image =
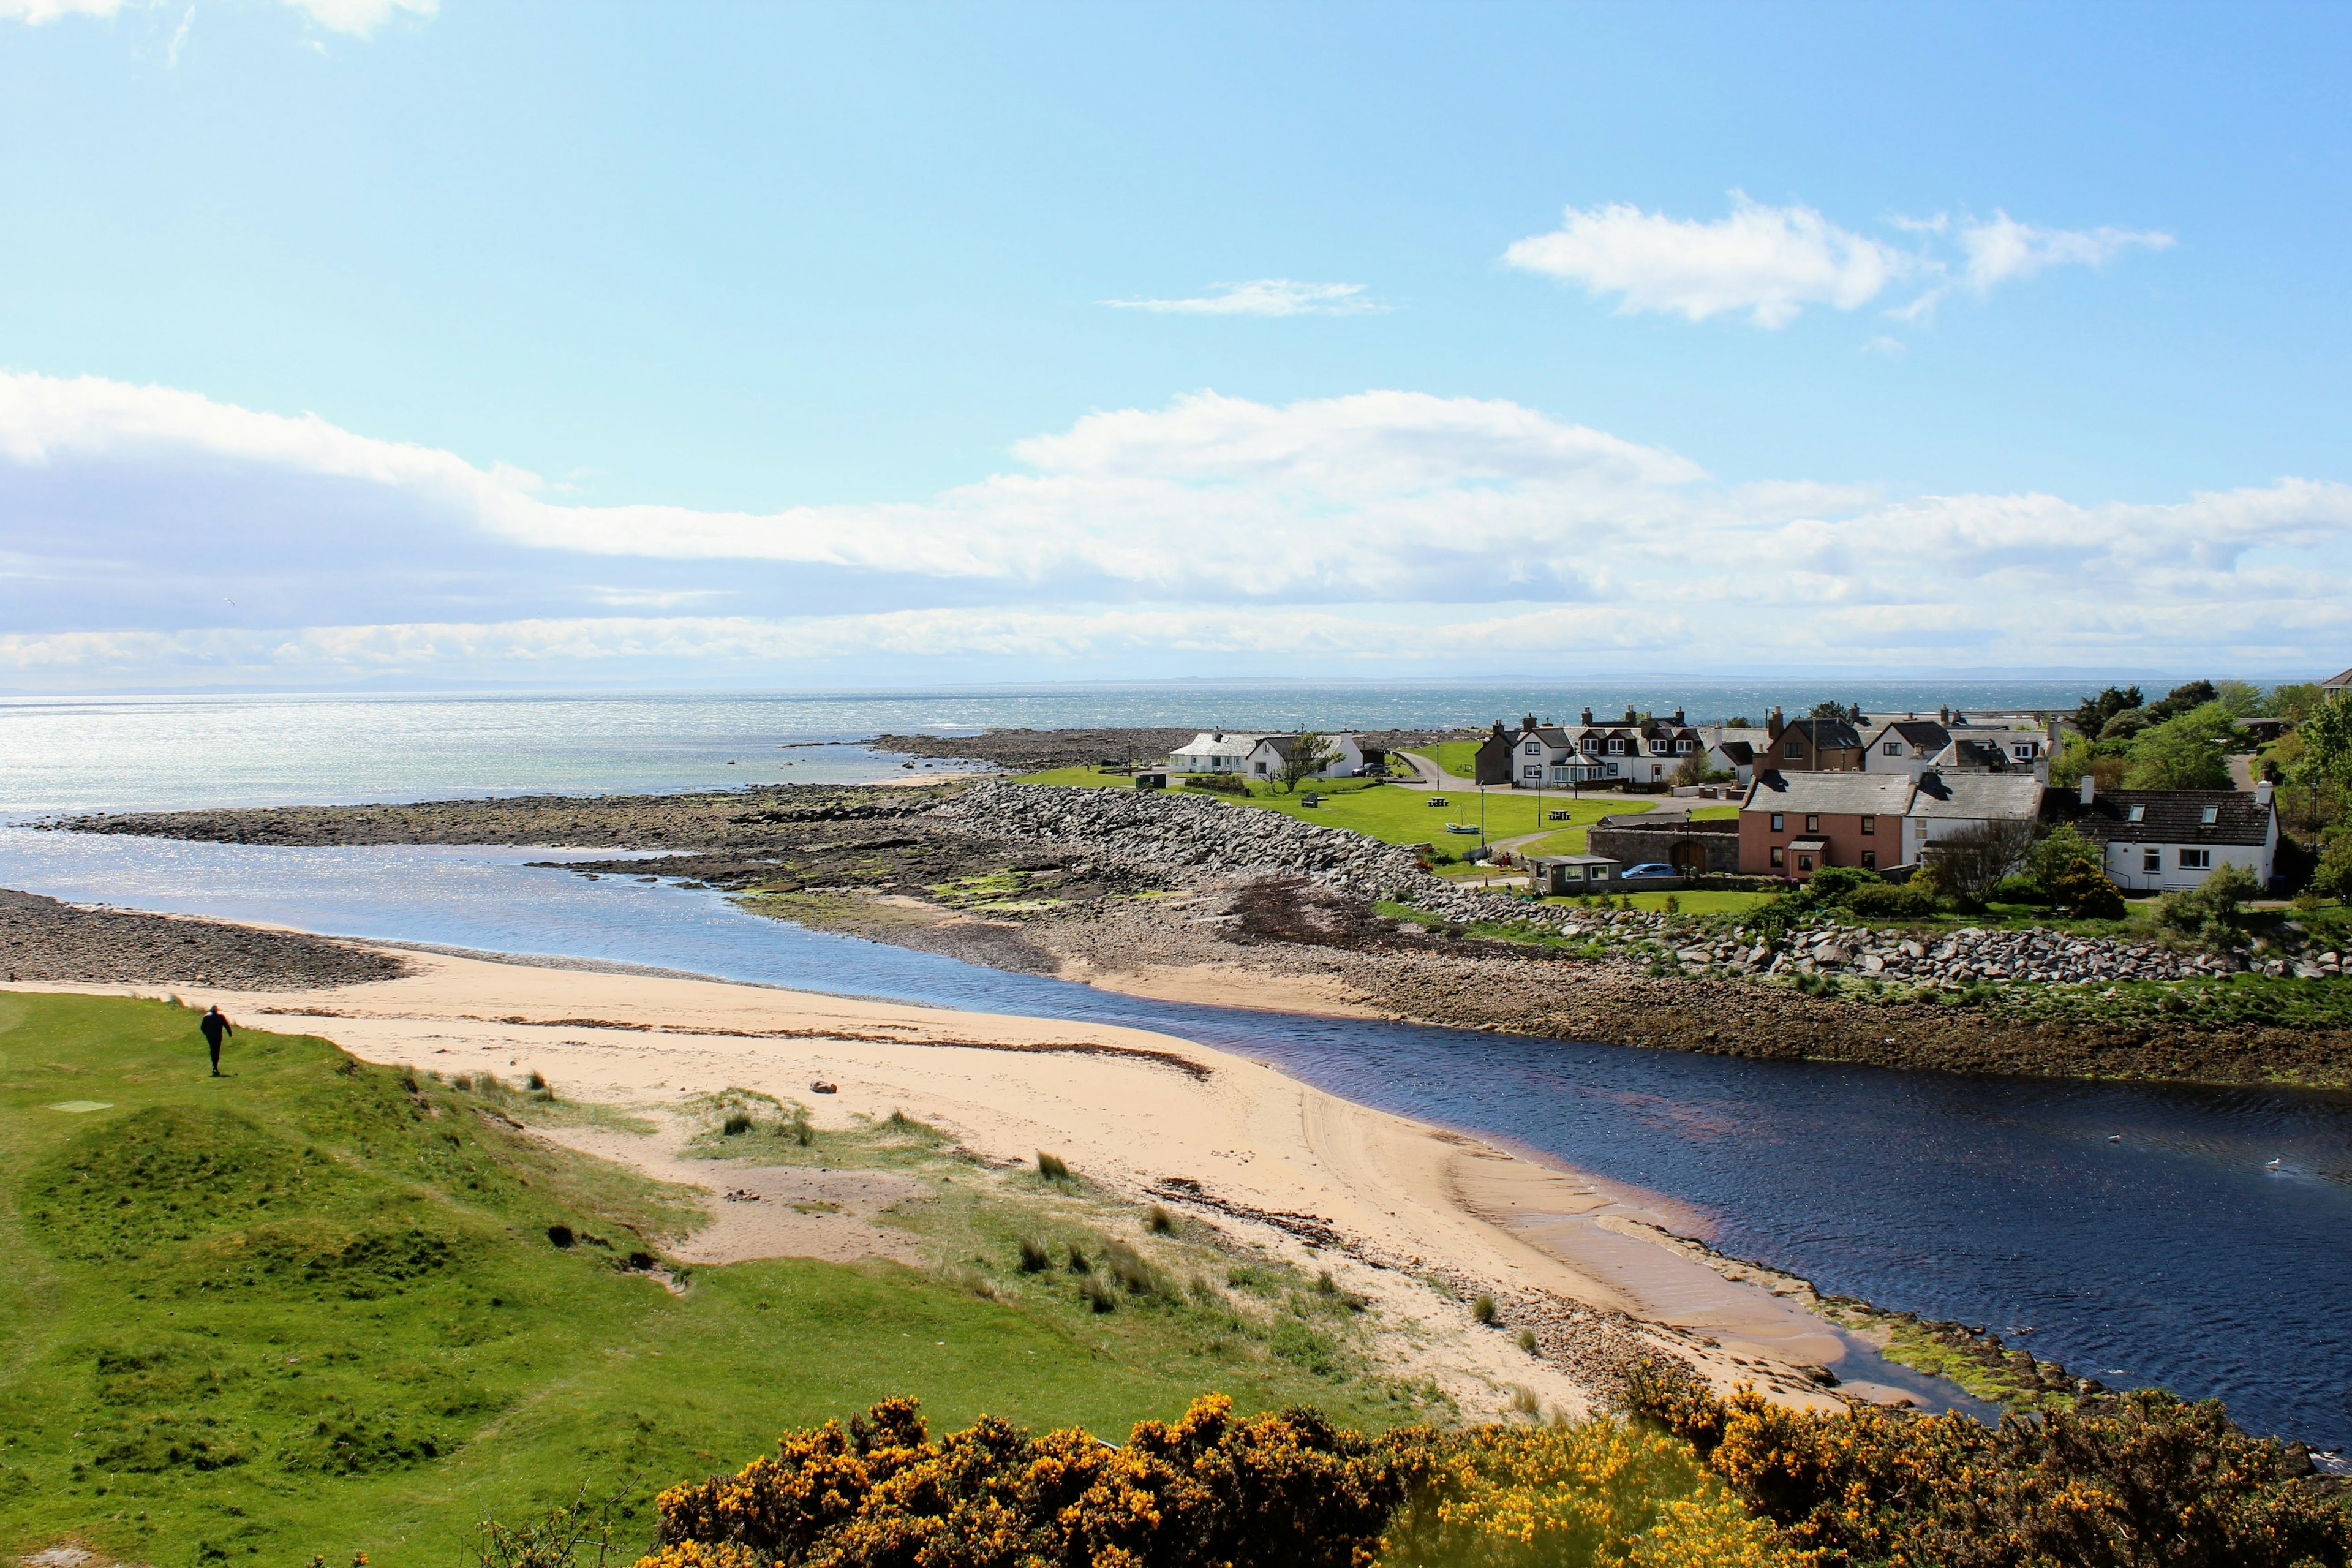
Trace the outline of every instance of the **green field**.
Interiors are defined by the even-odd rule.
[[[631,1263],[700,1200],[532,1140],[493,1112],[531,1113],[528,1096],[493,1099],[353,1060],[318,1038],[239,1032],[226,1079],[208,1079],[193,1014],[166,1003],[0,993],[0,1552],[15,1557],[69,1539],[112,1557],[169,1568],[367,1557],[377,1568],[457,1563],[484,1514],[515,1519],[577,1492],[626,1497],[635,1554],[657,1487],[743,1463],[785,1426],[845,1415],[893,1394],[919,1395],[935,1423],[961,1426],[986,1411],[1034,1426],[1076,1423],[1112,1434],[1216,1387],[1251,1409],[1309,1399],[1350,1424],[1377,1428],[1413,1415],[1422,1401],[1364,1369],[1345,1306],[1274,1267],[1223,1271],[1208,1240],[1151,1237],[1117,1204],[971,1163],[919,1128],[879,1123],[856,1150],[838,1133],[814,1152],[774,1137],[763,1160],[897,1161],[942,1173],[906,1225],[949,1263],[934,1270],[776,1259],[688,1271],[678,1295]],[[1059,1238],[1121,1226],[1170,1278],[1098,1316],[1066,1271],[1023,1275],[1013,1260],[1024,1226]]]
[[[1446,805],[1434,807],[1428,803],[1440,792],[1367,780],[1325,782],[1312,787],[1321,805],[1310,808],[1302,801],[1308,789],[1287,795],[1263,784],[1247,798],[1192,791],[1234,805],[1275,811],[1324,826],[1348,828],[1392,844],[1433,843],[1442,853],[1455,853],[1480,841],[1476,835],[1447,835],[1443,829],[1450,822],[1476,826],[1481,822],[1482,793],[1475,791],[1443,791]],[[1550,812],[1568,811],[1570,824],[1547,841],[1573,841],[1580,851],[1585,828],[1603,816],[1655,809],[1660,797],[1541,795],[1495,787],[1482,794],[1486,839],[1497,840],[1532,833],[1550,825]],[[1024,776],[1022,782],[1093,787],[1133,787],[1130,777],[1088,769],[1061,769]]]

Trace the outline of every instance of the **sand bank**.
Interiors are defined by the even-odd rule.
[[[564,969],[410,952],[400,977],[310,992],[181,991],[259,1028],[320,1034],[363,1058],[456,1071],[541,1072],[566,1097],[651,1106],[738,1086],[806,1103],[824,1126],[906,1110],[992,1161],[1027,1163],[1043,1148],[1118,1193],[1184,1207],[1234,1235],[1337,1273],[1395,1328],[1386,1356],[1401,1370],[1485,1384],[1500,1402],[1513,1382],[1570,1411],[1586,1406],[1601,1379],[1574,1348],[1579,1331],[1635,1340],[1690,1361],[1721,1386],[1753,1379],[1794,1403],[1830,1405],[1806,1380],[1807,1366],[1837,1364],[1847,1347],[1827,1324],[1766,1285],[1736,1280],[1654,1239],[1681,1217],[1639,1197],[1466,1136],[1339,1100],[1256,1062],[1162,1034],[1056,1020],[967,1013],[685,978]],[[718,1262],[755,1256],[908,1256],[877,1220],[889,1194],[825,1194],[849,1212],[806,1224],[784,1220],[790,1204],[713,1205],[714,1226],[677,1244],[679,1257]],[[740,1178],[675,1159],[674,1139],[567,1132],[563,1141],[668,1178],[715,1187]],[[1528,1357],[1505,1334],[1473,1325],[1465,1302],[1482,1289],[1497,1295],[1508,1323],[1540,1326],[1546,1356]],[[39,986],[157,994],[156,987]]]

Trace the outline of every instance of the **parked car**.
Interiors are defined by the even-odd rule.
[[[1680,879],[1680,874],[1670,865],[1664,863],[1643,863],[1629,868],[1620,873],[1619,881],[1633,882],[1647,880]]]

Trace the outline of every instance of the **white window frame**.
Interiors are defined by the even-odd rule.
[[[2179,870],[2210,870],[2212,867],[2212,851],[2209,848],[2179,847],[2177,852],[2177,866]]]

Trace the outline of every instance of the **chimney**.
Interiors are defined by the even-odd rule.
[[[1536,730],[1538,722],[1535,715],[1530,713],[1524,716],[1522,725],[1522,733],[1531,733]]]
[[[1672,721],[1677,728],[1685,726],[1685,718],[1684,707],[1678,706],[1674,712]]]
[[[2273,786],[2272,781],[2265,779],[2258,783],[2254,791],[2254,801],[2258,807],[2268,807],[2272,802]]]
[[[1588,706],[1581,710],[1581,724],[1589,728],[1593,722],[1593,716],[1592,710]]]
[[[1951,713],[1948,704],[1939,707],[1938,717],[1938,722],[1948,725],[1951,721]]]
[[[1769,712],[1767,724],[1768,744],[1777,743],[1785,728],[1780,707],[1776,704]]]
[[[1630,703],[1625,709],[1623,723],[1630,725],[1635,722],[1636,715],[1635,709]]]
[[[2081,778],[2079,798],[2081,806],[2089,807],[2094,804],[2095,794],[2095,778],[2091,773],[2085,772]]]

